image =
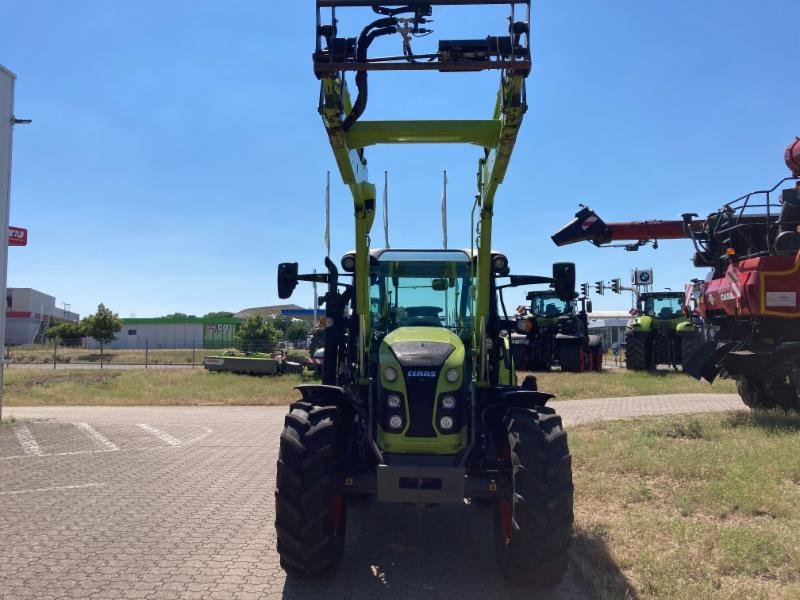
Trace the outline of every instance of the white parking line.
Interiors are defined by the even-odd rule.
[[[73,423],[74,426],[85,432],[87,436],[91,438],[100,449],[107,451],[116,451],[120,449],[113,443],[97,431],[87,423],[81,422],[77,423]]]
[[[171,446],[177,446],[181,445],[181,441],[174,437],[161,430],[146,424],[138,424],[138,428],[139,427],[157,437],[166,443]]]
[[[46,488],[19,490],[0,492],[0,496],[5,495],[11,495],[42,492],[81,489],[105,486],[105,483],[89,483],[89,484],[61,486]]]
[[[20,425],[12,428],[23,450],[27,455],[36,456],[41,456],[45,455],[28,428],[24,425]]]

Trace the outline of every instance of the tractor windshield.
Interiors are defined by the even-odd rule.
[[[427,326],[446,327],[460,335],[469,332],[471,313],[471,301],[470,294],[471,278],[468,257],[463,252],[435,251],[416,252],[386,251],[380,255],[377,263],[373,262],[371,273],[371,307],[373,327],[376,331],[386,333],[400,326]]]
[[[683,296],[648,296],[643,299],[644,309],[644,313],[648,314],[656,318],[663,319],[669,319],[678,318],[683,316],[682,307]]]
[[[545,317],[553,317],[569,313],[571,310],[570,303],[561,300],[553,293],[539,294],[538,293],[530,295],[531,305],[531,313],[536,316]]]

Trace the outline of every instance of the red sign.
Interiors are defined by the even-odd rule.
[[[27,229],[11,226],[9,226],[8,233],[8,246],[27,246],[27,235],[28,233]]]

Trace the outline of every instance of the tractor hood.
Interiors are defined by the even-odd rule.
[[[459,337],[449,330],[441,327],[409,326],[396,329],[386,336],[383,341],[389,348],[399,364],[404,368],[413,367],[441,367],[454,351],[461,350],[456,354],[464,355],[463,343]]]

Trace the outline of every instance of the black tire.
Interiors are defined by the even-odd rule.
[[[513,495],[511,501],[497,501],[495,513],[495,544],[500,567],[505,576],[518,583],[546,586],[559,584],[566,569],[574,518],[572,471],[566,433],[563,429],[561,419],[552,408],[541,407],[537,409],[509,408],[504,420],[508,438],[507,454],[510,458],[513,471]]]
[[[681,366],[683,371],[686,371],[688,362],[692,356],[704,343],[702,336],[698,333],[682,335],[680,338]]]
[[[754,410],[768,410],[776,407],[776,403],[766,392],[763,386],[750,378],[742,377],[737,380],[737,391],[745,405]]]
[[[652,360],[652,350],[650,342],[650,336],[645,334],[626,334],[626,352],[625,350],[626,369],[630,370],[641,371],[650,369]]]
[[[563,343],[559,345],[559,362],[562,371],[576,373],[581,371],[581,345],[577,343]]]
[[[276,514],[277,546],[281,567],[289,574],[305,578],[326,576],[335,572],[343,554],[346,523],[346,509],[344,496],[337,480],[338,439],[336,407],[317,407],[305,402],[296,402],[291,405],[281,437],[277,470],[276,501]]]
[[[592,370],[596,372],[602,372],[602,369],[604,354],[602,346],[590,346],[590,351],[592,359]]]

